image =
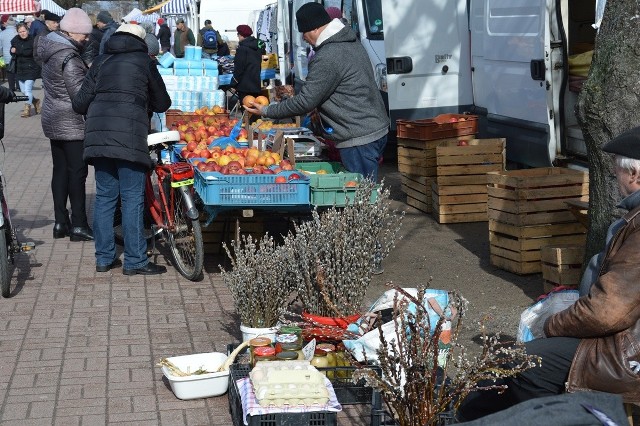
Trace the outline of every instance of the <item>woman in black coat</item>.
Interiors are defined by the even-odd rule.
[[[35,80],[41,78],[41,69],[34,58],[34,38],[29,35],[29,31],[26,24],[22,23],[17,26],[18,34],[11,41],[11,54],[16,58],[16,77],[19,81],[20,91],[29,98],[28,103],[25,104],[21,117],[31,117],[31,106],[33,105],[36,114],[40,112],[40,100],[33,97],[32,91]]]
[[[264,44],[252,36],[252,29],[246,25],[238,25],[237,31],[239,42],[234,59],[234,69],[231,87],[235,89],[241,102],[246,95],[257,96],[261,95],[262,89],[260,76],[261,70],[262,56],[265,52],[264,48]]]
[[[119,264],[114,241],[113,220],[117,202],[120,197],[124,240],[124,252],[123,273],[127,275],[152,275],[166,272],[165,267],[149,262],[146,252],[147,246],[144,231],[144,197],[146,173],[152,165],[147,143],[150,122],[148,112],[165,112],[172,103],[156,65],[148,54],[148,48],[144,40],[146,33],[140,25],[122,24],[107,42],[104,54],[97,57],[72,101],[73,109],[79,114],[86,115],[84,159],[94,166],[96,187],[93,227],[96,253],[96,272],[106,272]]]

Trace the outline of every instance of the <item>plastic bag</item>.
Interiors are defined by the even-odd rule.
[[[523,343],[530,341],[537,338],[544,338],[544,326],[546,319],[552,315],[565,309],[572,305],[579,297],[579,290],[567,289],[555,290],[540,297],[534,304],[523,311],[518,328],[517,341]]]
[[[345,346],[359,362],[367,361],[378,361],[377,351],[380,345],[380,336],[378,328],[372,326],[379,312],[394,308],[394,300],[397,290],[393,289],[385,292],[370,308],[368,312],[355,323],[348,326],[348,331],[361,335],[357,340],[343,340]],[[427,289],[424,296],[424,304],[429,314],[429,324],[434,328],[442,315],[449,319],[442,324],[439,346],[440,350],[439,357],[439,365],[444,365],[450,344],[451,330],[451,320],[455,315],[449,307],[449,295],[447,290]],[[382,333],[390,344],[398,339],[395,332],[395,325],[392,319],[382,325]],[[417,298],[417,288],[403,288],[406,292]],[[409,310],[415,311],[415,304],[409,304]],[[399,297],[404,298],[400,293]]]

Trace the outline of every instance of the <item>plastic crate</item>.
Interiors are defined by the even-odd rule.
[[[398,138],[404,138],[422,140],[432,140],[477,134],[478,130],[478,116],[474,115],[458,114],[442,114],[433,118],[416,120],[405,120],[401,119],[396,121]],[[458,119],[463,119],[464,121],[449,122],[453,118]]]
[[[277,413],[255,416],[248,416],[248,426],[333,426],[337,425],[337,412],[317,411],[316,412],[300,413]],[[233,364],[230,366],[229,385],[229,404],[232,421],[235,426],[240,426],[244,425],[241,398],[236,381],[243,378],[248,377],[251,370],[250,366],[246,364]]]
[[[309,179],[303,174],[300,179],[289,181],[285,183],[275,183],[276,176],[289,177],[295,171],[290,171],[268,175],[227,175],[217,172],[201,172],[196,169],[194,187],[205,205],[242,207],[243,206],[286,206],[309,205],[310,199]]]
[[[230,85],[233,75],[231,74],[221,74],[217,77],[219,77],[219,85]]]
[[[310,172],[311,184],[312,187],[317,186],[317,181],[322,179],[332,174],[338,174],[336,173],[347,172],[343,165],[339,162],[296,162],[296,168],[301,171]],[[321,170],[327,173],[325,174],[315,174]]]

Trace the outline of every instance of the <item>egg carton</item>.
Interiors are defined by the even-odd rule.
[[[249,375],[259,404],[263,406],[306,405],[325,405],[329,400],[329,393],[326,387],[324,375],[306,361],[289,361],[265,362],[259,361]]]

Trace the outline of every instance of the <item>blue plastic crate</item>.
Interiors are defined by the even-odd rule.
[[[294,171],[288,171],[277,174],[243,175],[227,175],[217,172],[201,172],[196,169],[194,187],[205,205],[224,206],[287,206],[310,205],[310,182],[308,177]],[[275,183],[276,176],[283,176],[288,179],[293,173],[300,175],[300,179],[289,181],[285,183]]]
[[[262,81],[263,80],[274,79],[276,75],[276,73],[274,69],[265,69],[263,71],[262,69],[260,76]]]

